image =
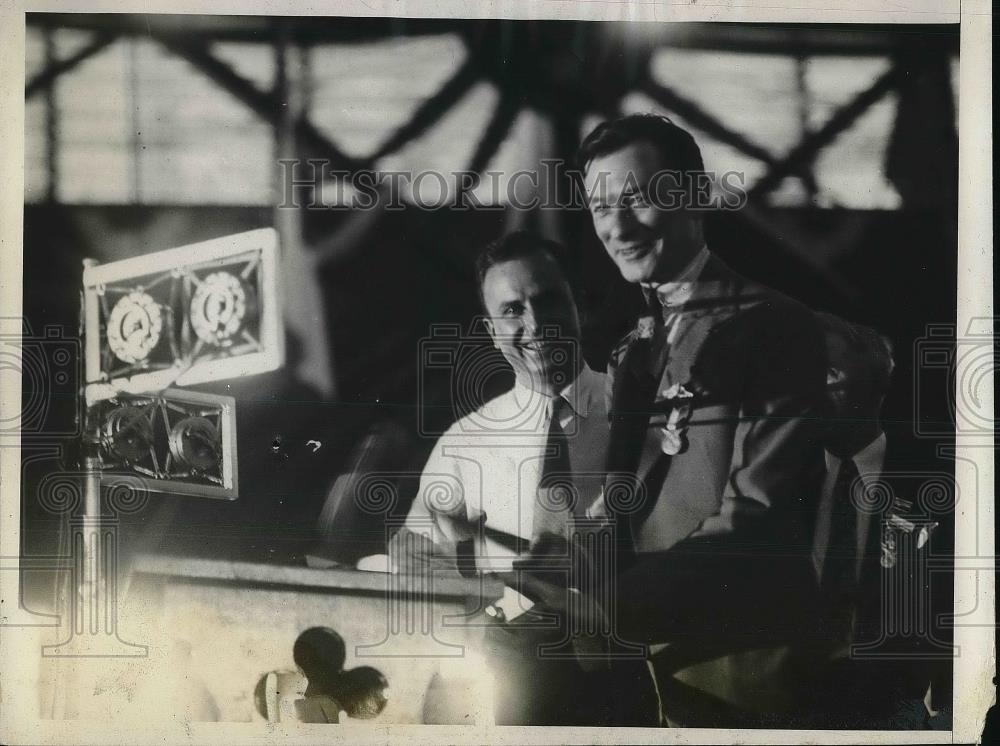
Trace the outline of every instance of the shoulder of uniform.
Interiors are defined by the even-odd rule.
[[[760,318],[767,319],[768,323],[774,323],[781,327],[808,326],[818,325],[814,315],[806,305],[779,291],[755,281],[747,279],[740,289],[740,297],[747,301],[743,308],[744,312],[748,311]]]
[[[763,305],[765,306],[765,312],[770,320],[783,328],[795,328],[811,332],[819,333],[820,327],[819,320],[811,309],[801,302],[774,290],[770,290]]]

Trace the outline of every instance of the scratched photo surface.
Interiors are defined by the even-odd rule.
[[[984,371],[995,369],[989,318],[957,329],[959,27],[955,25],[728,24],[28,13],[26,34],[23,318],[6,319],[0,346],[18,338],[22,378],[19,624],[38,625],[37,718],[56,720],[655,727],[951,730],[954,511],[957,494],[955,435],[992,433],[992,413],[977,408]],[[956,383],[955,366],[964,356],[969,379]]]

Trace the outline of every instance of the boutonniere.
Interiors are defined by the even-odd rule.
[[[682,383],[676,383],[663,391],[662,394],[663,399],[668,400],[673,400],[690,399],[694,397],[694,393],[686,388]]]
[[[642,339],[652,339],[655,331],[655,321],[653,316],[642,316],[637,320],[636,331],[637,338]]]
[[[661,392],[661,401],[669,403],[669,413],[666,423],[660,428],[661,438],[661,449],[664,454],[673,456],[684,452],[688,446],[687,431],[692,411],[692,406],[694,395],[684,384],[676,383]]]

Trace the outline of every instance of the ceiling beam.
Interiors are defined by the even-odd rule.
[[[282,122],[284,103],[277,94],[260,90],[255,84],[242,76],[226,63],[213,56],[203,42],[182,39],[168,34],[153,34],[155,38],[171,52],[187,61],[247,106],[263,119],[276,127]],[[298,144],[312,156],[326,160],[332,168],[352,172],[371,167],[371,159],[358,159],[347,155],[303,116],[295,120],[294,131]]]
[[[460,26],[454,20],[346,17],[248,16],[196,14],[173,14],[27,13],[26,22],[29,27],[44,28],[67,28],[111,32],[121,35],[148,36],[154,34],[172,34],[207,40],[272,44],[278,39],[278,21],[287,23],[287,41],[293,44],[327,43],[350,44],[370,43],[389,38],[414,37],[452,33]]]
[[[754,24],[732,23],[686,23],[682,24],[664,24],[662,33],[645,35],[659,43],[669,47],[698,50],[792,56],[886,56],[917,47],[924,51],[940,51],[957,55],[959,51],[958,24],[926,24],[915,28],[901,25],[887,26],[856,24]]]
[[[925,24],[918,27],[847,24],[643,23],[571,21],[575,29],[599,29],[602,35],[616,36],[641,46],[667,46],[679,48],[796,56],[825,55],[881,56],[890,55],[916,44],[926,51],[938,50],[953,54],[959,53],[958,24]],[[92,13],[27,13],[27,25],[37,27],[60,27],[145,35],[154,32],[177,33],[217,40],[272,43],[277,35],[275,18],[266,16]],[[286,16],[290,23],[289,40],[294,43],[367,43],[388,38],[469,32],[478,27],[496,26],[502,23],[531,26],[543,35],[549,28],[558,34],[568,23],[561,21],[507,21],[472,19],[432,19]]]
[[[520,98],[510,91],[501,91],[499,100],[490,121],[482,135],[469,162],[468,171],[477,175],[477,181],[505,140],[522,107]]]
[[[398,150],[407,143],[418,137],[439,120],[472,88],[479,78],[479,74],[471,58],[465,61],[451,78],[433,95],[422,102],[409,120],[398,128],[377,150],[371,157],[373,161]]]
[[[650,98],[663,108],[680,116],[689,124],[722,143],[726,144],[749,156],[770,164],[775,164],[775,157],[765,148],[753,142],[743,135],[730,129],[706,112],[697,104],[685,98],[669,88],[647,77],[639,86],[638,90]]]
[[[760,198],[779,185],[785,177],[801,173],[810,166],[820,151],[853,125],[861,115],[897,86],[903,77],[904,71],[900,65],[894,63],[888,71],[879,77],[869,88],[862,91],[852,100],[837,110],[829,120],[819,129],[808,136],[785,157],[773,165],[769,171],[751,188],[749,195],[750,199]]]
[[[25,98],[28,99],[45,89],[49,88],[61,75],[73,69],[83,62],[104,49],[114,42],[117,36],[106,31],[98,34],[85,46],[65,59],[59,60],[49,65],[29,81],[25,87]]]

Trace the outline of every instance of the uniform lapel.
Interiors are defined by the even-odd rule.
[[[735,314],[741,307],[753,303],[754,299],[748,295],[745,282],[723,262],[712,254],[695,284],[691,295],[681,310],[673,340],[660,371],[660,391],[664,390],[675,384],[686,384],[691,378],[691,370],[706,339],[714,327]]]
[[[672,457],[661,450],[659,434],[651,432],[650,417],[657,401],[663,398],[663,392],[674,384],[689,384],[701,350],[713,329],[737,313],[739,309],[757,302],[747,282],[712,254],[696,281],[690,297],[680,309],[676,328],[668,345],[633,334],[620,365],[613,393],[608,471],[633,473],[646,485],[648,506],[652,507],[669,470]]]
[[[723,262],[712,254],[695,284],[690,297],[680,310],[672,340],[663,350],[654,373],[657,383],[651,403],[655,404],[671,386],[680,384],[691,390],[692,372],[704,343],[714,328],[732,316],[743,306],[755,302],[747,293],[744,281]],[[658,486],[666,476],[672,457],[661,452],[658,437],[646,437],[635,473],[639,478],[647,482],[647,488],[655,493]]]

